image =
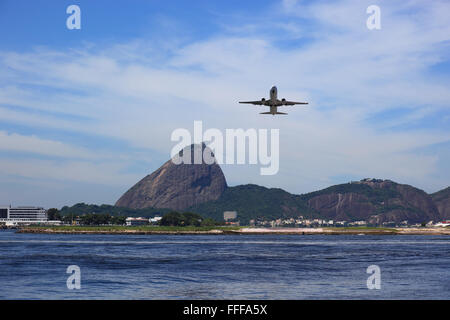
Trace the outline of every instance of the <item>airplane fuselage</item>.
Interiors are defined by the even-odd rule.
[[[270,108],[270,113],[273,115],[277,114],[278,110],[277,111],[278,106],[279,106],[283,105],[281,100],[278,100],[277,95],[277,87],[275,86],[273,86],[270,90],[269,94],[270,98],[270,99],[265,101],[264,105],[269,106]]]
[[[271,102],[276,102],[277,100],[277,88],[278,87],[274,86],[270,89],[270,98]]]

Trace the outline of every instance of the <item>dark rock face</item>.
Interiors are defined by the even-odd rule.
[[[350,184],[334,186],[317,192],[306,195],[307,200],[310,207],[319,212],[320,216],[336,220],[344,220],[349,221],[364,220],[377,224],[388,221],[399,222],[406,220],[409,222],[420,222],[437,221],[440,219],[440,215],[430,196],[423,191],[408,185],[398,184],[389,180],[365,179],[359,182],[354,182]]]
[[[447,188],[437,192],[431,195],[434,203],[437,208],[438,209],[442,220],[449,220],[450,218],[450,187],[447,187]]]
[[[220,197],[227,187],[226,180],[220,167],[215,161],[214,156],[210,149],[204,145],[192,145],[182,150],[172,159],[168,161],[157,170],[140,181],[130,189],[116,202],[116,206],[140,209],[149,207],[162,208],[168,208],[176,210],[183,210],[187,208],[204,202],[216,200]],[[207,154],[209,157],[207,161],[203,161],[202,154]],[[196,159],[200,159],[199,164],[194,164]],[[185,160],[180,164],[174,164],[180,162],[180,158]]]

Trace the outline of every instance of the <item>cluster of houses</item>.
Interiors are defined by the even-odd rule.
[[[282,226],[291,227],[314,227],[337,226],[346,226],[353,225],[357,226],[361,225],[365,225],[365,221],[345,222],[347,221],[338,221],[322,219],[306,219],[302,216],[295,218],[281,218],[273,220],[262,220],[256,219],[250,220],[250,226],[271,227],[284,227]]]
[[[373,225],[367,221],[363,220],[357,221],[337,221],[325,219],[307,219],[302,216],[295,218],[281,218],[273,220],[255,219],[250,220],[250,226],[261,227],[348,227],[369,226]],[[381,223],[381,227],[420,227],[424,224],[410,224],[407,220],[399,222],[389,221]],[[450,226],[450,221],[446,221],[436,222],[430,221],[424,226],[429,227],[443,227]]]

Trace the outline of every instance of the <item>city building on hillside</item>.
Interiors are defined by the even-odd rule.
[[[235,211],[224,211],[223,216],[225,221],[232,220],[237,218],[237,212]]]

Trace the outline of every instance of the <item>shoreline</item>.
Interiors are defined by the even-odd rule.
[[[58,230],[58,228],[26,227],[21,227],[15,233],[61,234],[100,234],[123,235],[450,235],[450,229],[446,228],[369,228],[365,229],[351,228],[249,228],[243,228],[232,230],[215,229],[207,230],[142,230],[138,229],[120,230],[87,230],[87,228],[78,230],[74,229],[66,230]]]

